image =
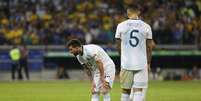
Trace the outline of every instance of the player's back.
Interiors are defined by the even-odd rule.
[[[150,26],[143,21],[141,20],[134,20],[130,19],[123,22],[118,25],[116,35],[115,37],[119,37],[117,36],[119,35],[121,39],[121,62],[122,68],[125,68],[131,70],[138,70],[146,67],[147,66],[147,62],[146,43],[146,39],[148,39],[152,33],[151,34],[151,30]]]
[[[106,52],[105,53],[104,49],[97,45],[93,44],[89,44],[87,45],[83,45],[83,54],[86,56],[92,57],[102,61],[102,62],[104,66],[113,64],[113,62]]]

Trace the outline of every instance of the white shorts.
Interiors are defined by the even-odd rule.
[[[132,70],[128,70],[122,69],[120,73],[120,77],[121,87],[126,89],[137,88],[147,88],[148,86],[148,70],[146,67],[145,69],[136,71]]]
[[[112,87],[115,76],[115,65],[109,65],[105,68],[108,68],[103,72],[105,72],[104,75],[105,79],[109,84],[111,89]],[[99,70],[96,70],[94,74],[93,81],[94,82],[96,87],[94,89],[95,92],[100,92],[100,87],[101,89],[102,84],[100,80],[100,75]]]

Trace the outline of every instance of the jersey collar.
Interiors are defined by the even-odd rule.
[[[84,47],[82,46],[81,48],[82,50],[80,55],[83,56],[84,52]]]
[[[133,18],[129,19],[130,20],[142,20],[140,19],[131,19]]]

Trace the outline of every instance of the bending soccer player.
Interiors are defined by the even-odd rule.
[[[66,46],[68,48],[69,52],[73,54],[78,60],[84,68],[86,71],[91,81],[92,85],[92,96],[91,101],[99,101],[100,95],[101,94],[103,94],[103,97],[104,101],[110,101],[110,95],[109,93],[112,87],[114,78],[115,78],[115,65],[111,58],[107,55],[107,54],[100,46],[91,44],[87,45],[82,45],[80,41],[75,39],[73,39],[68,42]]]
[[[118,24],[115,37],[117,42],[117,47],[121,56],[121,64],[120,79],[122,91],[121,97],[121,101],[130,101],[129,95],[130,97],[131,95],[131,101],[145,101],[146,89],[148,86],[148,70],[150,69],[151,61],[151,56],[153,44],[154,43],[152,39],[152,33],[150,25],[139,19],[140,12],[137,7],[132,7],[134,8],[128,8],[127,11],[127,15],[129,19]]]

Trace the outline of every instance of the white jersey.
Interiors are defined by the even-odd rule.
[[[121,40],[121,68],[129,70],[137,70],[144,69],[146,66],[147,68],[147,60],[146,43],[146,39],[152,39],[152,33],[150,25],[141,20],[135,20],[129,19],[125,21],[118,24],[116,31],[115,38],[120,38]]]
[[[78,60],[81,64],[83,64],[88,65],[86,66],[90,68],[94,71],[97,71],[97,67],[98,69],[96,62],[98,60],[100,60],[103,64],[104,69],[106,72],[110,70],[110,65],[114,65],[113,61],[112,60],[107,54],[100,46],[91,44],[89,45],[83,45],[83,53],[82,55],[80,54],[76,56]]]

